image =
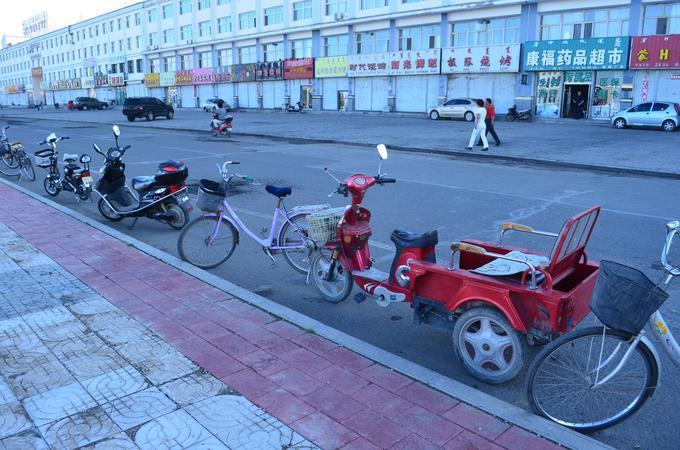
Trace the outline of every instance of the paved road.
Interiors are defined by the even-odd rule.
[[[605,208],[589,249],[593,259],[608,258],[638,267],[658,278],[658,259],[664,236],[664,223],[680,215],[680,199],[666,194],[680,189],[680,181],[595,174],[588,172],[476,163],[449,157],[393,152],[383,168],[400,183],[371,189],[364,204],[374,212],[374,240],[372,249],[380,267],[387,267],[392,253],[388,234],[396,227],[420,231],[437,227],[440,234],[439,260],[447,259],[446,243],[462,238],[497,239],[498,224],[509,220],[523,222],[542,229],[558,230],[567,217],[598,202]],[[290,183],[295,189],[288,205],[329,202],[339,207],[346,199],[325,197],[336,185],[320,168],[328,167],[340,177],[358,170],[373,173],[377,167],[377,155],[361,147],[237,137],[229,143],[198,133],[147,130],[124,126],[121,142],[134,144],[127,156],[129,177],[151,173],[158,162],[167,158],[184,159],[189,165],[192,178],[216,177],[215,163],[227,158],[240,160],[239,172],[255,176],[262,185],[249,188],[231,199],[254,231],[266,226],[276,199],[264,192],[263,185],[272,182]],[[366,341],[515,404],[525,406],[522,378],[502,386],[487,386],[466,375],[453,355],[449,334],[433,328],[414,326],[408,305],[394,305],[386,309],[369,302],[358,304],[350,299],[336,306],[323,302],[306,282],[282,261],[275,269],[257,245],[244,238],[231,260],[213,271],[218,275]],[[613,429],[595,434],[596,438],[620,448],[671,448],[680,414],[673,406],[680,391],[680,380],[664,358],[663,384],[646,407],[629,421]],[[28,144],[55,130],[73,137],[60,148],[70,152],[88,150],[93,142],[103,146],[112,142],[109,126],[52,122],[30,122],[10,119],[12,136]],[[140,220],[134,230],[128,231],[126,221],[111,226],[174,254],[177,234],[161,224]],[[95,205],[78,203],[70,196],[62,193],[56,200],[93,217],[98,217]],[[680,324],[680,304],[677,296],[664,307],[672,324]],[[549,250],[547,241],[517,241],[518,243]],[[38,182],[23,184],[38,192],[42,189]]]
[[[617,130],[603,122],[566,120],[528,123],[508,123],[500,120],[495,124],[504,145],[497,148],[492,145],[489,153],[473,152],[474,159],[500,156],[534,160],[603,166],[680,174],[680,132],[669,133],[650,129]],[[421,115],[404,116],[327,113],[294,114],[275,112],[233,112],[235,132],[296,139],[305,138],[343,143],[376,144],[381,142],[393,146],[449,152],[458,152],[458,157],[471,157],[464,149],[469,140],[471,125],[465,122],[448,120],[432,121]],[[0,112],[0,118],[9,114],[27,117],[59,118],[100,123],[127,123],[120,109],[84,112],[48,109],[38,112],[26,109],[8,109]],[[161,127],[207,131],[210,117],[206,112],[180,109],[172,121],[160,118],[153,122],[137,121],[130,125],[136,127]]]

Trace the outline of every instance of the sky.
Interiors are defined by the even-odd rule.
[[[75,23],[131,4],[137,3],[141,0],[21,0],[17,1],[5,0],[11,6],[3,5],[3,11],[0,15],[0,36],[8,35],[8,42],[15,42],[23,36],[22,23],[25,19],[43,11],[47,11],[49,31],[55,30]]]

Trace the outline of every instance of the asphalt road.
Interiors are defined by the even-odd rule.
[[[499,224],[506,221],[526,223],[540,229],[558,231],[568,217],[594,204],[603,205],[603,213],[588,250],[592,259],[610,259],[640,268],[658,280],[660,274],[658,261],[664,237],[664,223],[680,216],[680,199],[672,194],[680,189],[680,181],[662,179],[596,174],[588,172],[460,161],[450,157],[392,152],[382,168],[399,181],[396,185],[376,186],[366,195],[365,206],[373,212],[372,250],[379,268],[388,269],[392,252],[389,234],[395,228],[423,231],[437,227],[440,237],[438,260],[448,260],[448,243],[463,238],[497,240]],[[259,231],[269,224],[276,199],[263,190],[266,183],[287,183],[294,187],[286,205],[328,203],[341,207],[347,200],[341,197],[326,198],[337,184],[321,171],[326,166],[340,178],[356,171],[375,173],[378,162],[377,153],[362,147],[238,137],[228,141],[207,134],[122,126],[121,144],[134,145],[126,155],[128,177],[152,174],[158,163],[166,159],[183,159],[190,167],[190,178],[218,178],[215,163],[228,159],[241,161],[237,172],[253,176],[258,183],[240,191],[229,200],[252,230]],[[326,303],[282,259],[276,268],[255,243],[242,235],[241,244],[229,261],[212,271],[226,279],[366,341],[519,406],[526,407],[523,376],[499,387],[483,384],[467,375],[453,354],[450,334],[435,328],[414,325],[409,305],[401,304],[383,308],[370,301],[358,304],[351,299],[336,305]],[[680,412],[674,405],[680,398],[680,377],[663,353],[662,386],[639,413],[614,429],[596,433],[594,437],[618,448],[674,448]],[[10,138],[22,141],[30,151],[39,149],[33,144],[51,132],[72,137],[60,145],[60,152],[87,152],[95,156],[90,145],[109,146],[113,141],[109,126],[10,118]],[[129,230],[130,219],[110,226],[175,255],[177,233],[166,225],[141,219],[133,230]],[[94,203],[78,203],[69,193],[60,193],[57,202],[102,221]],[[680,325],[680,296],[676,295],[663,308],[672,325]],[[512,242],[549,251],[552,242],[544,240],[527,240],[517,236]],[[37,182],[20,182],[26,187],[40,193],[45,172],[39,169]],[[100,158],[94,157],[94,167],[99,168]]]

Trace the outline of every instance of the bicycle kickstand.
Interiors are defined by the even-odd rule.
[[[269,248],[263,247],[264,252],[266,253],[268,257],[272,260],[272,264],[271,268],[273,269],[277,267],[278,264],[276,260],[270,252]]]

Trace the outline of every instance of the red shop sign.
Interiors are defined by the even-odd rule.
[[[630,69],[673,69],[680,68],[680,34],[668,35],[638,36],[632,37],[630,61]]]
[[[284,79],[310,79],[314,78],[314,62],[313,58],[303,58],[299,59],[289,59],[284,61]]]

